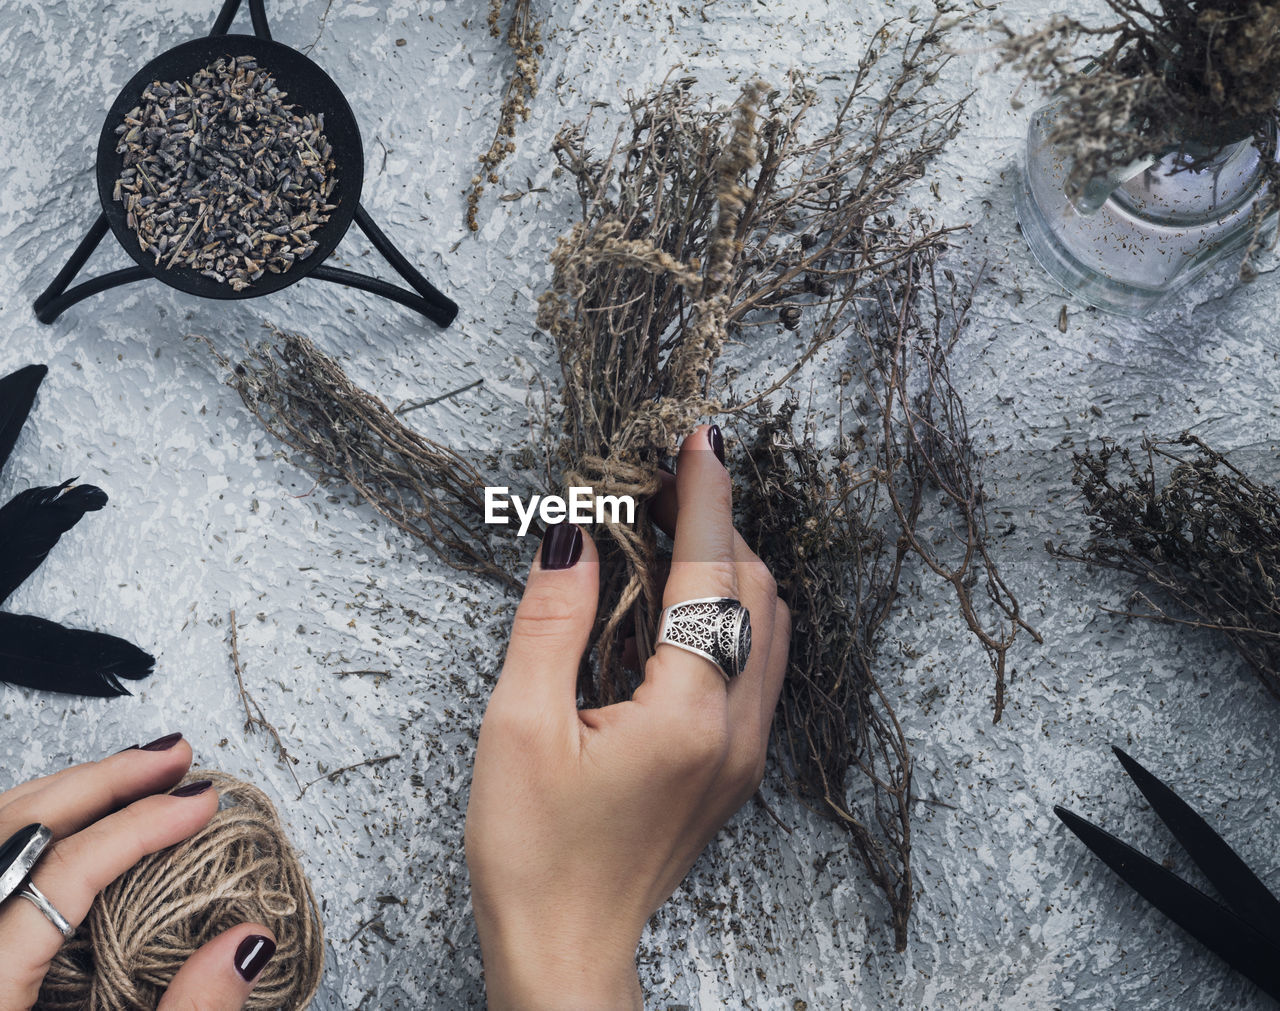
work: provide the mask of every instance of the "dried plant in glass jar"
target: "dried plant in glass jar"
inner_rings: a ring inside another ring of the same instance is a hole
[[[1002,60],[1024,71],[1024,82],[1057,88],[1050,102],[1032,117],[1018,196],[1019,221],[1029,246],[1048,272],[1086,302],[1117,313],[1140,316],[1227,258],[1240,257],[1240,277],[1252,279],[1257,251],[1273,237],[1280,198],[1277,128],[1280,93],[1280,2],[1220,0],[1215,5],[1164,0],[1149,8],[1136,0],[1105,0],[1114,22],[1095,27],[1061,16],[1034,32],[1020,33],[1000,22]]]

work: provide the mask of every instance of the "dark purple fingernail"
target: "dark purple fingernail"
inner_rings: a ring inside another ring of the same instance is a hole
[[[714,453],[722,465],[726,465],[726,460],[723,436],[717,424],[711,424],[708,430],[708,439],[711,447]]]
[[[235,969],[246,982],[252,982],[261,972],[276,950],[277,946],[275,941],[265,935],[249,935],[238,946],[235,956]]]
[[[669,475],[674,476],[675,473],[671,465],[664,460],[660,460],[657,464],[657,469]]]
[[[551,526],[546,533],[542,542],[541,567],[545,570],[562,570],[573,566],[580,558],[583,546],[582,533],[574,524],[562,521]]]
[[[211,780],[199,780],[184,785],[170,792],[170,796],[184,798],[194,797],[203,794],[213,785]]]
[[[177,744],[182,739],[183,735],[179,732],[175,732],[164,736],[140,746],[140,750],[156,752],[168,750]]]

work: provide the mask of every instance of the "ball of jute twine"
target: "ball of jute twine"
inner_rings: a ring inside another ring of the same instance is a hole
[[[314,894],[270,800],[260,789],[221,772],[194,769],[183,782],[209,778],[220,794],[220,809],[203,830],[181,844],[145,858],[101,892],[79,929],[54,958],[36,1006],[39,1011],[129,1011],[154,1009],[171,979],[196,949],[227,929],[247,921],[264,924],[274,932],[278,945],[245,1006],[256,1011],[305,1009],[317,991],[323,970],[323,930]]]

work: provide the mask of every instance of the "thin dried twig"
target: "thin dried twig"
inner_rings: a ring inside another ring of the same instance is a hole
[[[442,394],[414,401],[403,403],[395,409],[393,413],[398,416],[450,399],[460,394],[482,385],[484,381],[482,377]]]
[[[277,729],[266,717],[260,705],[249,692],[245,683],[238,648],[236,613],[233,608],[230,612],[230,650],[240,698],[245,711],[244,731],[251,733],[261,730],[269,735],[280,762],[287,768],[299,789],[303,789],[294,769],[296,761],[285,746]]]
[[[899,526],[898,556],[910,553],[950,586],[965,622],[987,653],[994,673],[993,723],[999,721],[1004,710],[1008,652],[1020,630],[1040,643],[1041,637],[1021,616],[1019,603],[1002,577],[990,552],[984,493],[962,399],[951,382],[948,357],[967,315],[973,290],[960,291],[949,269],[938,277],[935,250],[915,256],[894,285],[885,285],[877,294],[877,321],[862,331],[863,364],[859,365],[867,395],[876,405],[881,438],[877,470],[884,478],[885,495]],[[943,530],[932,529],[926,538],[923,518],[933,498],[947,511]]]
[[[401,757],[401,752],[388,755],[373,757],[335,769],[316,778],[301,787],[298,797],[300,800],[309,788],[324,780],[335,782],[340,775],[359,768],[381,764]]]

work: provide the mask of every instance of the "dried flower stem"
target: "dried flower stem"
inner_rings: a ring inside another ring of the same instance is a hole
[[[236,612],[232,609],[229,616],[231,658],[239,694],[246,716],[244,730],[250,734],[261,729],[269,735],[280,762],[287,768],[300,791],[304,790],[297,776],[294,766],[297,761],[286,748],[277,728],[267,719],[260,705],[249,692],[246,686],[238,650],[238,642]]]
[[[540,65],[544,50],[541,40],[543,21],[532,19],[531,0],[511,0],[511,13],[506,33],[506,42],[515,59],[515,70],[505,89],[497,129],[489,147],[478,159],[480,170],[472,179],[467,194],[466,225],[472,231],[478,231],[477,210],[486,185],[499,183],[498,167],[515,151],[515,133],[517,121],[527,121],[530,114],[530,103],[537,93]],[[500,25],[503,0],[490,0],[488,23],[490,35],[496,39],[501,35]]]

